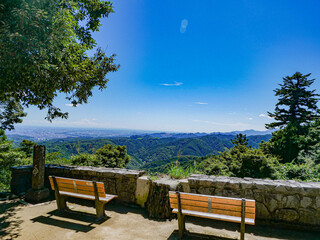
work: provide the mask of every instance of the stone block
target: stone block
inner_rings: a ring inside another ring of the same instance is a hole
[[[286,208],[282,209],[276,211],[276,215],[278,219],[286,222],[295,222],[299,219],[299,215],[297,211],[292,209],[284,209]]]
[[[259,202],[256,202],[256,210],[257,218],[264,219],[270,219],[270,214],[268,210],[264,204]]]
[[[190,190],[190,186],[188,180],[189,179],[181,179],[183,180],[179,180],[179,184],[181,185],[183,193],[184,192],[188,192],[189,194]]]
[[[283,207],[286,208],[291,208],[298,209],[300,205],[300,199],[298,195],[292,195],[294,196],[290,196],[284,197],[282,201],[283,201]]]
[[[137,179],[137,185],[135,194],[136,202],[136,203],[142,207],[145,207],[145,204],[148,198],[150,189],[151,181],[147,176],[142,176]]]
[[[29,189],[26,193],[25,197],[25,201],[33,203],[38,203],[47,199],[48,199],[49,195],[49,189],[45,188],[41,189]]]
[[[319,208],[320,208],[320,196],[317,196],[316,199],[316,207]]]
[[[201,187],[203,186],[199,187],[198,191],[200,194],[211,195],[215,193],[212,193],[211,189],[207,187]]]
[[[315,210],[309,209],[300,209],[299,211],[300,219],[299,217],[299,222],[306,224],[319,225],[320,223],[320,217]]]
[[[265,202],[266,205],[270,212],[273,213],[277,208],[278,210],[279,204],[278,206],[278,201],[276,201],[276,200],[272,198],[269,202]]]
[[[303,197],[301,200],[300,205],[301,203],[301,207],[305,208],[309,208],[307,207],[311,206],[312,202],[312,198],[308,197]]]

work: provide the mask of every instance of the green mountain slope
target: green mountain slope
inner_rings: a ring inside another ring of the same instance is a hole
[[[156,166],[169,163],[167,159],[174,159],[180,150],[182,156],[192,156],[203,157],[209,155],[216,154],[226,148],[232,147],[230,139],[234,138],[234,135],[213,134],[199,137],[189,138],[162,138],[147,136],[118,137],[105,139],[106,138],[69,138],[52,140],[39,142],[47,147],[48,152],[60,152],[64,158],[68,158],[79,153],[94,153],[99,148],[106,144],[124,145],[127,146],[127,151],[131,158],[128,168],[144,168],[148,164],[157,162]],[[257,147],[261,140],[267,141],[272,135],[262,135],[260,136],[248,136],[250,146]]]

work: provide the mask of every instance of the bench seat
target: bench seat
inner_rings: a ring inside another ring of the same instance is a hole
[[[95,200],[95,196],[88,195],[76,193],[61,191],[60,190],[60,195],[62,195],[72,197],[86,199],[91,200]],[[115,198],[117,198],[117,195],[104,194],[107,196],[103,197],[99,197],[98,201],[106,202],[106,203],[114,199]]]
[[[219,214],[215,214],[211,213],[202,212],[187,210],[182,209],[182,214],[191,216],[207,218],[211,219],[228,221],[231,222],[241,223],[241,217],[231,216]],[[255,220],[250,218],[245,218],[245,224],[254,225],[255,225]],[[178,209],[173,209],[172,212],[174,213],[178,213]]]
[[[63,211],[67,209],[67,205],[66,202],[69,197],[79,198],[84,199],[91,200],[95,201],[95,205],[97,217],[99,219],[105,218],[105,204],[118,197],[117,195],[105,194],[105,187],[103,182],[98,182],[87,180],[74,179],[54,176],[49,176],[50,183],[52,188],[55,192],[57,206],[60,211]]]
[[[169,195],[170,205],[173,210],[171,211],[177,214],[178,216],[179,236],[182,237],[184,233],[185,229],[185,215],[196,217],[212,219],[225,221],[239,223],[241,224],[240,229],[240,239],[244,240],[245,236],[245,224],[254,225],[256,212],[255,200],[249,199],[245,199],[206,195],[200,194],[188,193],[176,191],[177,192],[169,191]]]

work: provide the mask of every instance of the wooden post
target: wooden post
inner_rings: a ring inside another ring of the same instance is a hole
[[[177,196],[178,208],[178,221],[179,233],[179,237],[182,238],[184,234],[185,230],[185,215],[182,214],[181,202],[180,193],[179,191],[176,191]]]
[[[242,199],[241,210],[241,226],[240,230],[241,234],[240,232],[241,236],[240,234],[240,240],[244,240],[245,238],[245,215],[246,201],[243,197]]]
[[[59,192],[59,189],[55,176],[52,176],[52,179],[54,184],[55,192],[55,196],[58,210],[61,211],[63,211],[67,209],[66,198],[65,196],[61,196]]]
[[[99,201],[99,196],[96,182],[95,181],[93,182],[95,197],[95,204],[96,212],[98,220],[99,220],[105,217],[105,202],[103,202]]]

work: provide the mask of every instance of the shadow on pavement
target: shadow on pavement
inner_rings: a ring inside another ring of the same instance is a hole
[[[237,238],[229,238],[221,237],[210,235],[202,234],[198,233],[194,233],[186,232],[183,238],[182,239],[187,240],[222,240],[234,240]],[[179,237],[178,230],[176,230],[169,236],[168,240],[178,240],[180,239]]]
[[[96,215],[83,212],[75,211],[71,211],[69,210],[62,213],[57,210],[53,210],[55,211],[48,212],[46,216],[41,216],[31,219],[31,221],[40,223],[59,227],[68,229],[73,230],[77,232],[88,232],[95,228],[95,225],[100,224],[101,224],[110,218],[108,217],[104,218],[104,219],[97,222],[96,219]],[[83,224],[83,223],[87,223],[88,224]],[[81,223],[78,222],[83,222]]]
[[[18,206],[21,205],[18,201],[0,201],[0,238],[5,237],[5,236],[9,239],[17,238],[17,237],[21,235],[19,233],[21,229],[20,230],[20,225],[22,222],[22,220],[19,220],[15,215]]]
[[[315,231],[299,230],[289,229],[264,225],[246,225],[246,235],[250,234],[251,236],[255,236],[255,238],[259,239],[259,237],[275,238],[279,239],[288,240],[320,240],[320,232]],[[186,216],[186,228],[188,231],[188,224],[192,224],[199,225],[205,227],[211,227],[216,229],[232,231],[239,233],[240,237],[240,224],[229,222],[201,218]],[[227,239],[222,237],[204,235],[200,234],[192,233],[189,232],[190,238],[184,238],[187,239]],[[171,239],[176,239],[174,238],[168,238]]]

